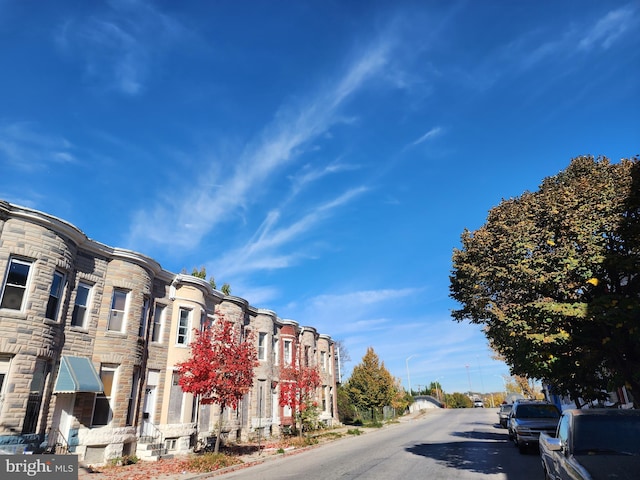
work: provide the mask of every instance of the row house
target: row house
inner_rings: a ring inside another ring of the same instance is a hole
[[[279,374],[281,366],[293,364],[318,367],[323,383],[316,393],[322,421],[329,425],[337,422],[335,342],[329,337],[295,321],[282,319],[273,311],[253,307],[243,298],[223,294],[198,277],[165,271],[157,261],[133,251],[111,247],[88,238],[79,228],[45,213],[0,201],[0,349],[0,454],[64,450],[78,455],[86,464],[102,464],[112,458],[135,454],[151,459],[163,454],[186,452],[194,448],[198,440],[212,435],[221,417],[226,440],[243,441],[280,435],[283,427],[293,423],[292,412],[279,404]],[[254,336],[259,361],[252,389],[234,410],[199,404],[199,399],[181,390],[176,365],[189,357],[194,332],[223,316]]]

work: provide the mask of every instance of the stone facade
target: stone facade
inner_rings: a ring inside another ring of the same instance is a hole
[[[0,271],[3,275],[0,296],[0,453],[67,449],[88,463],[99,464],[116,457],[154,451],[148,457],[193,449],[197,438],[212,436],[221,414],[226,439],[241,441],[280,434],[283,425],[292,425],[291,412],[279,405],[279,366],[289,363],[318,367],[323,382],[316,399],[321,409],[320,419],[328,424],[337,422],[335,348],[331,338],[295,321],[280,319],[274,311],[252,307],[245,299],[222,294],[200,278],[166,271],[154,260],[136,252],[111,247],[87,238],[77,227],[45,213],[0,201]],[[189,358],[192,335],[205,322],[215,321],[221,316],[254,333],[259,360],[252,389],[242,400],[237,410],[220,412],[216,405],[202,405],[177,385],[176,364]],[[79,360],[79,371],[62,373],[62,357]]]

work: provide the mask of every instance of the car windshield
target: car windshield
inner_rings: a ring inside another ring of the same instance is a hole
[[[512,405],[508,404],[510,405],[501,405],[500,409],[501,413],[507,413],[511,411],[512,407]]]
[[[640,416],[614,415],[579,415],[575,417],[574,436],[575,441],[574,454],[608,454],[631,455],[640,455]]]
[[[548,404],[550,405],[519,405],[516,410],[515,418],[552,418],[556,419],[559,418],[560,414],[558,410],[555,406]]]

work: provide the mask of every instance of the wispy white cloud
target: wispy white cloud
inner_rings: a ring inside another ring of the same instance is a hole
[[[443,128],[439,126],[432,128],[419,138],[410,144],[411,146],[415,146],[427,141],[435,138],[442,135],[444,132]]]
[[[310,165],[305,165],[299,173],[290,176],[292,187],[291,197],[295,196],[303,190],[307,185],[317,181],[329,175],[335,174],[340,172],[356,170],[361,167],[357,165],[348,164],[337,161],[325,166],[321,168],[315,168]]]
[[[618,9],[610,11],[593,23],[586,20],[554,35],[546,36],[546,40],[538,44],[532,49],[521,57],[521,65],[525,68],[530,68],[552,58],[561,62],[577,53],[588,53],[598,47],[606,50],[622,38],[625,33],[631,30],[631,26],[638,23],[636,7],[629,5]],[[540,31],[539,35],[546,35],[546,32]]]
[[[369,290],[350,292],[342,294],[327,294],[318,296],[314,298],[309,302],[314,309],[328,308],[333,306],[340,305],[340,308],[367,305],[371,305],[398,299],[417,294],[421,290],[414,288],[406,288],[402,289],[391,289]]]
[[[361,325],[370,325],[372,329],[386,330],[390,333],[395,332],[398,328],[419,329],[414,323],[414,319],[403,318],[400,323],[396,317],[400,314],[398,306],[416,296],[424,294],[424,289],[417,287],[412,288],[355,290],[338,293],[323,294],[306,299],[301,303],[290,303],[281,309],[287,315],[302,323],[306,322],[315,326],[322,332],[326,331],[336,338],[353,335],[361,330]]]
[[[637,10],[636,6],[630,4],[626,6],[609,12],[603,17],[597,21],[593,27],[585,30],[587,33],[578,43],[578,48],[582,50],[588,51],[594,48],[599,47],[605,50],[609,48],[626,32],[631,31],[634,24],[637,24]]]
[[[60,50],[72,57],[80,56],[85,65],[85,74],[92,83],[116,90],[127,95],[139,95],[150,77],[153,62],[163,54],[163,49],[167,48],[186,36],[186,30],[174,19],[163,13],[152,4],[142,1],[113,1],[108,3],[109,8],[103,11],[87,17],[76,17],[68,19],[58,27],[55,36],[55,41]]]
[[[278,222],[281,216],[280,211],[270,211],[254,236],[247,244],[240,248],[229,250],[215,265],[215,271],[226,278],[239,274],[247,275],[259,270],[271,270],[285,268],[297,263],[304,258],[308,258],[312,255],[308,250],[309,246],[297,246],[297,242],[308,232],[320,224],[323,219],[329,216],[332,212],[366,192],[366,188],[361,187],[352,189],[325,203],[318,206],[312,211],[289,224],[279,227]],[[279,253],[286,246],[286,254]]]
[[[75,146],[64,137],[40,132],[35,124],[27,122],[0,123],[0,159],[13,167],[28,171],[32,171],[52,163],[77,163],[77,159],[74,153]]]
[[[252,142],[231,161],[217,161],[208,167],[209,171],[198,172],[196,183],[191,179],[168,201],[164,198],[152,211],[141,210],[134,215],[130,235],[130,243],[136,248],[146,242],[191,248],[197,245],[203,237],[261,196],[263,186],[286,166],[299,159],[312,142],[326,134],[332,125],[341,121],[340,108],[365,84],[380,75],[386,62],[388,52],[385,44],[381,43],[365,52],[331,88],[321,91],[295,108],[289,105],[279,111],[272,123],[266,127],[258,139]],[[315,221],[314,214],[310,214],[279,233],[283,235],[292,234],[297,230],[304,229],[307,222]],[[236,165],[232,171],[220,173],[223,163]],[[221,178],[217,187],[211,187],[209,178]],[[324,205],[325,210],[332,205]]]
[[[526,31],[483,59],[477,67],[469,70],[456,71],[456,76],[477,90],[487,90],[505,78],[527,74],[534,68],[548,68],[551,77],[561,77],[567,74],[567,69],[575,68],[577,59],[582,58],[595,52],[599,49],[606,50],[621,42],[625,36],[636,29],[639,22],[638,9],[635,5],[630,4],[620,8],[608,11],[601,17],[596,19],[586,18],[572,18],[570,23],[559,27],[557,23],[550,22],[544,26],[537,25],[533,30]]]

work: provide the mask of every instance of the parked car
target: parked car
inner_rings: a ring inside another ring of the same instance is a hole
[[[626,480],[637,479],[640,473],[640,410],[602,409],[589,409],[585,410],[565,410],[560,419],[555,437],[546,433],[541,433],[539,443],[541,458],[545,479],[560,480],[568,479],[577,480],[586,480],[613,479]]]
[[[529,447],[537,445],[540,433],[545,432],[553,435],[556,430],[560,416],[560,411],[556,406],[550,403],[541,401],[516,401],[513,405],[508,424],[509,437],[519,449],[520,453],[526,453]]]
[[[513,405],[508,403],[506,404],[501,404],[498,412],[497,412],[499,416],[499,423],[502,428],[507,428],[508,426],[508,421],[511,410]]]

